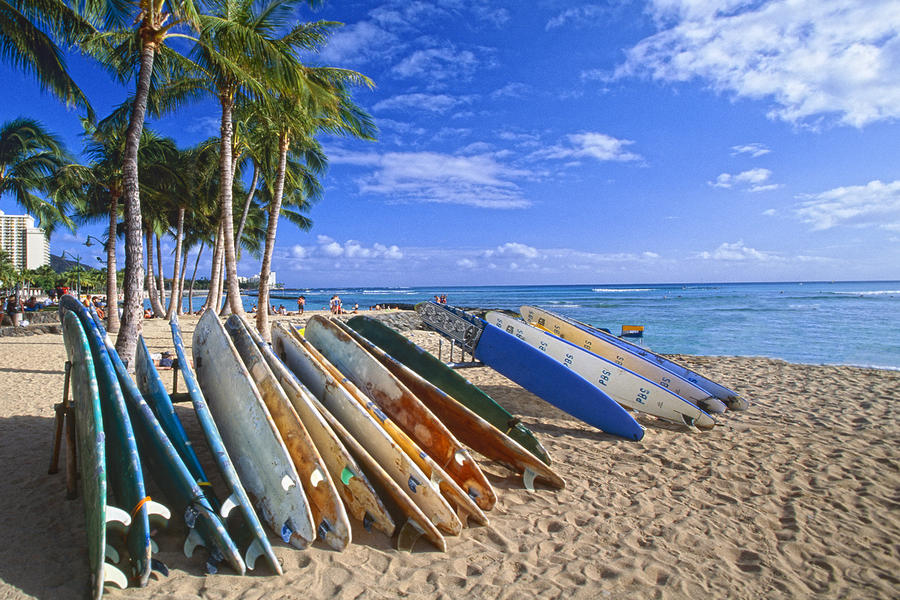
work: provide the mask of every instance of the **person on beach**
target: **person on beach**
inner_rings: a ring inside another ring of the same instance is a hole
[[[11,322],[13,326],[19,326],[22,321],[22,317],[24,310],[24,305],[16,293],[8,297],[6,302],[5,309],[10,318]]]
[[[302,315],[304,313],[305,303],[305,296],[301,295],[298,298],[297,302],[298,308],[298,314]]]

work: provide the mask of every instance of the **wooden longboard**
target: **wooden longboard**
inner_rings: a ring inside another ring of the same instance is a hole
[[[285,542],[302,549],[314,540],[315,532],[312,516],[299,475],[254,381],[240,359],[230,338],[214,311],[207,310],[199,320],[193,335],[192,352],[198,381],[240,478],[248,493],[254,497],[254,504],[263,519]]]
[[[104,432],[100,405],[99,390],[88,340],[77,316],[70,312],[65,312],[62,321],[63,336],[70,368],[70,381],[75,413],[76,451],[79,471],[81,475],[81,492],[86,524],[91,597],[96,600],[102,597],[104,585],[108,583],[114,584],[123,589],[127,587],[127,578],[117,566],[105,562],[108,552],[114,559],[117,554],[115,550],[107,551],[106,531],[108,522],[123,531],[130,525],[130,516],[124,511],[107,505],[107,488]]]
[[[277,323],[273,333],[274,351],[317,398],[323,409],[321,414],[333,416],[332,426],[349,448],[358,443],[365,451],[365,455],[357,453],[357,458],[372,457],[370,473],[377,475],[382,471],[390,477],[395,486],[399,487],[411,502],[398,501],[409,524],[442,551],[446,550],[446,543],[438,529],[456,535],[461,531],[461,523],[436,488],[385,431],[356,401],[346,389],[353,384],[344,378],[337,379],[326,366],[324,358],[302,338],[296,337],[283,324]]]
[[[467,345],[467,351],[486,364],[544,400],[588,424],[613,435],[636,441],[643,437],[644,429],[620,406],[590,382],[540,351],[512,335],[464,311],[432,302],[416,304],[416,310],[423,321],[445,335],[453,337]]]
[[[413,345],[409,340],[377,320],[364,316],[352,317],[346,324],[362,336],[367,350],[374,356],[420,399],[454,434],[459,440],[486,457],[499,462],[516,472],[522,474],[526,487],[532,488],[535,479],[553,488],[562,489],[566,486],[564,480],[548,466],[512,439],[465,406],[393,357],[391,349]],[[383,348],[374,344],[368,336],[384,342]],[[438,367],[448,369],[441,362]]]
[[[219,562],[226,561],[237,574],[244,575],[246,568],[239,551],[215,511],[206,498],[202,489],[194,479],[125,367],[95,312],[90,308],[95,325],[103,335],[111,361],[115,370],[139,445],[142,461],[176,513],[182,515],[189,534],[184,545],[184,554],[190,558],[198,545],[206,547],[210,555],[207,565],[208,572],[215,573]]]
[[[734,391],[704,377],[673,360],[669,359],[585,324],[539,308],[525,305],[521,307],[520,313],[524,319],[543,328],[560,337],[595,353],[601,348],[607,348],[605,357],[615,356],[614,360],[629,369],[633,360],[621,350],[651,363],[700,388],[708,394],[721,401],[731,410],[746,410],[749,406],[749,402]],[[665,374],[657,372],[657,383],[669,385],[671,377]],[[710,402],[710,407],[716,412],[719,407]],[[619,349],[614,351],[610,346]]]
[[[345,549],[351,540],[351,530],[346,512],[324,462],[297,413],[248,332],[247,326],[238,315],[230,315],[224,327],[231,337],[237,351],[254,380],[299,474],[310,506],[318,537],[337,551]]]
[[[275,573],[281,575],[283,571],[243,485],[225,446],[187,356],[177,318],[173,317],[170,323],[175,351],[179,367],[200,425],[212,453],[230,493],[219,511],[223,519],[228,519],[233,509],[237,508],[251,534],[251,539],[243,556],[247,569],[254,569],[258,556],[264,556]]]
[[[420,468],[433,483],[437,484],[443,496],[459,510],[459,517],[464,525],[467,518],[474,518],[477,523],[487,525],[488,519],[474,501],[443,469],[390,415],[399,416],[415,429],[417,417],[425,418],[420,407],[426,411],[410,392],[402,387],[391,374],[345,333],[332,324],[329,320],[316,316],[307,322],[306,338],[327,360],[337,371],[344,374],[355,386],[350,390],[356,399]],[[428,411],[432,424],[417,428],[422,429],[417,436],[427,440],[429,435],[438,435],[447,431],[445,427],[441,433],[432,423],[438,420]],[[416,409],[416,415],[406,416],[402,412]],[[453,446],[462,448],[456,441],[450,441]]]
[[[673,392],[606,359],[527,323],[498,312],[490,311],[485,316],[486,321],[522,340],[563,364],[600,388],[614,400],[626,408],[643,412],[671,422],[701,429],[713,429],[716,420],[695,405],[682,398]]]
[[[107,484],[117,505],[129,514],[131,520],[126,533],[126,544],[130,566],[129,577],[132,583],[142,587],[147,585],[151,571],[151,546],[149,516],[149,508],[159,508],[160,516],[165,517],[167,512],[161,504],[152,504],[147,501],[141,464],[133,429],[123,395],[103,338],[87,309],[73,295],[64,295],[60,300],[60,314],[70,311],[78,317],[88,339],[98,383],[106,446]]]
[[[307,430],[327,467],[328,471],[348,513],[363,523],[366,530],[377,528],[390,537],[394,533],[396,525],[363,471],[354,459],[321,411],[311,393],[293,374],[276,355],[270,346],[264,342],[255,329],[248,327],[247,329]]]
[[[377,321],[361,316],[351,318],[347,323],[353,328],[361,333],[396,359],[462,404],[467,408],[504,433],[546,464],[551,464],[550,456],[531,431],[527,428],[515,417],[493,399],[476,386],[428,352],[402,337],[398,340],[396,336],[386,333],[385,328],[381,329],[368,325]]]

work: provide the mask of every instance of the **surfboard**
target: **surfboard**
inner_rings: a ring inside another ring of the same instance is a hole
[[[275,354],[270,345],[265,343],[254,328],[246,327],[248,331],[306,428],[327,467],[328,471],[349,515],[362,522],[365,530],[379,529],[390,538],[397,526],[363,471],[342,442],[318,407],[311,393],[284,364]]]
[[[495,311],[489,311],[485,317],[486,321],[515,336],[560,362],[593,383],[624,407],[646,413],[667,421],[701,429],[712,429],[715,425],[715,420],[701,409],[665,388],[606,359],[525,322]]]
[[[87,309],[73,296],[68,294],[61,297],[59,306],[61,317],[69,310],[77,316],[88,339],[98,384],[106,447],[107,484],[117,505],[130,515],[130,523],[125,536],[130,568],[130,583],[142,587],[147,585],[152,568],[149,509],[153,508],[161,518],[168,519],[168,512],[162,504],[151,502],[145,491],[143,474],[134,433],[122,392],[104,341]]]
[[[351,531],[347,514],[322,458],[292,405],[248,332],[247,324],[237,315],[232,314],[224,324],[241,359],[253,378],[300,476],[316,526],[317,537],[339,552],[351,542]]]
[[[230,494],[220,509],[220,515],[227,520],[236,507],[244,520],[244,526],[249,530],[251,538],[243,555],[247,569],[254,569],[257,558],[263,555],[275,573],[279,575],[283,574],[283,570],[276,556],[230,457],[198,383],[186,353],[177,317],[173,317],[170,324],[175,352],[181,374],[187,388],[197,418],[219,470],[222,475]]]
[[[387,327],[378,328],[369,325],[378,321],[364,316],[352,317],[347,323],[353,328],[384,349],[394,358],[433,384],[504,433],[546,464],[550,464],[551,460],[547,451],[528,428],[492,398],[457,372],[423,349],[401,336],[386,333]]]
[[[423,533],[436,547],[446,550],[445,540],[438,530],[457,536],[463,526],[439,491],[400,447],[354,398],[347,389],[353,384],[343,376],[339,378],[326,365],[326,360],[304,339],[295,335],[281,323],[276,323],[273,333],[274,351],[315,396],[324,408],[323,415],[331,414],[348,434],[341,439],[350,446],[352,440],[359,444],[373,460],[413,502],[416,510],[405,510],[409,525]]]
[[[85,518],[87,539],[91,597],[95,600],[101,599],[105,583],[114,584],[123,589],[127,587],[127,578],[117,566],[105,562],[108,554],[113,560],[117,558],[117,552],[110,546],[108,552],[106,537],[108,524],[124,532],[130,524],[130,516],[124,511],[111,506],[107,508],[107,493],[105,443],[98,384],[94,371],[94,366],[88,341],[78,317],[69,311],[62,315],[63,337],[70,369],[71,396],[74,404],[75,418],[77,464],[81,477],[81,494]]]
[[[240,358],[229,336],[214,311],[206,310],[198,322],[193,335],[192,351],[197,378],[226,447],[245,488],[254,500],[254,505],[262,518],[283,541],[301,549],[307,547],[316,537],[311,513],[299,475],[255,383]]]
[[[217,573],[219,562],[227,562],[237,574],[243,575],[247,570],[238,549],[219,518],[162,428],[122,361],[93,309],[89,308],[95,326],[102,336],[119,382],[137,439],[142,461],[172,508],[182,516],[189,533],[183,547],[184,554],[190,558],[197,546],[203,546],[209,551],[209,559],[206,564],[208,572]]]
[[[424,322],[446,336],[463,344],[467,352],[502,374],[549,403],[590,425],[610,434],[636,441],[643,437],[645,431],[630,414],[601,390],[566,366],[514,336],[464,311],[432,302],[416,304],[416,311]]]
[[[347,335],[322,316],[314,316],[306,324],[306,338],[327,360],[332,366],[347,377],[355,386],[350,390],[357,400],[398,444],[432,482],[436,484],[444,497],[456,507],[463,525],[468,518],[474,518],[477,523],[487,525],[487,517],[469,495],[454,481],[422,446],[393,419],[397,417],[403,418],[417,437],[428,442],[430,436],[449,435],[442,423],[439,430],[435,422],[440,423],[421,403],[378,363]],[[446,442],[456,448],[462,448],[454,439]]]
[[[391,356],[388,350],[375,345],[365,334],[369,333],[380,339],[392,339],[395,344],[402,347],[411,344],[405,337],[375,319],[360,316],[349,319],[347,326],[360,335],[358,341],[407,387],[446,425],[461,442],[488,458],[503,464],[515,472],[522,474],[526,487],[532,490],[535,479],[553,488],[562,489],[566,486],[564,480],[548,466],[512,439],[424,378]],[[448,368],[441,363],[440,368]]]
[[[662,356],[642,347],[628,342],[591,326],[537,307],[525,305],[521,307],[520,311],[523,318],[544,328],[556,335],[592,351],[598,344],[602,345],[608,344],[644,359],[702,389],[715,398],[721,401],[731,410],[746,410],[749,406],[749,401],[743,398],[736,392],[703,376],[673,360]],[[658,383],[662,384],[664,375],[660,374]],[[623,356],[620,352],[616,352],[616,356]]]

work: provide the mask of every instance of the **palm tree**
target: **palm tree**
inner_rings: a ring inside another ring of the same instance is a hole
[[[58,0],[25,1],[19,0],[0,0],[0,58],[18,69],[35,77],[43,90],[48,90],[70,106],[81,106],[86,110],[89,117],[93,118],[93,112],[87,98],[68,73],[63,55],[47,31],[66,43],[72,43],[89,34],[94,28],[69,7],[68,3]]]
[[[124,224],[126,249],[125,288],[123,312],[120,332],[115,347],[127,365],[134,357],[143,317],[143,282],[144,276],[142,238],[143,228],[140,197],[138,152],[154,74],[154,62],[158,54],[170,60],[170,64],[177,63],[177,55],[165,46],[168,40],[178,37],[190,38],[184,31],[196,26],[199,20],[194,0],[137,0],[128,3],[110,0],[98,4],[105,6],[110,22],[121,27],[137,26],[125,36],[122,29],[108,32],[95,38],[93,49],[115,73],[127,80],[136,74],[136,88],[126,131],[123,166],[124,198]],[[141,584],[146,585],[146,578],[142,578]]]
[[[243,313],[237,279],[235,241],[233,222],[233,111],[240,95],[261,101],[275,89],[296,89],[304,86],[303,72],[295,55],[295,48],[312,49],[323,40],[328,30],[337,24],[324,22],[294,25],[280,38],[273,37],[273,32],[285,27],[293,20],[293,13],[299,4],[318,4],[312,0],[272,0],[265,5],[249,0],[209,0],[209,13],[201,16],[201,36],[192,56],[201,69],[200,82],[212,87],[221,105],[220,138],[220,217],[228,296],[232,313]]]
[[[25,211],[35,216],[48,234],[61,224],[71,228],[73,223],[66,214],[65,201],[55,194],[56,183],[55,176],[69,164],[71,160],[60,139],[46,130],[39,122],[31,119],[19,118],[0,125],[0,197],[10,194]]]

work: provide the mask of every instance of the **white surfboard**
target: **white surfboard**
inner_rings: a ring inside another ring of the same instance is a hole
[[[612,362],[538,328],[499,312],[492,311],[487,313],[485,320],[524,341],[562,363],[595,385],[624,407],[646,413],[668,421],[704,429],[711,429],[715,424],[715,420],[700,408],[661,386]]]
[[[286,542],[298,548],[304,548],[316,538],[311,511],[303,490],[302,482],[290,456],[250,374],[239,357],[229,336],[214,311],[207,310],[198,322],[193,335],[192,352],[198,381],[240,478],[264,521]]]

